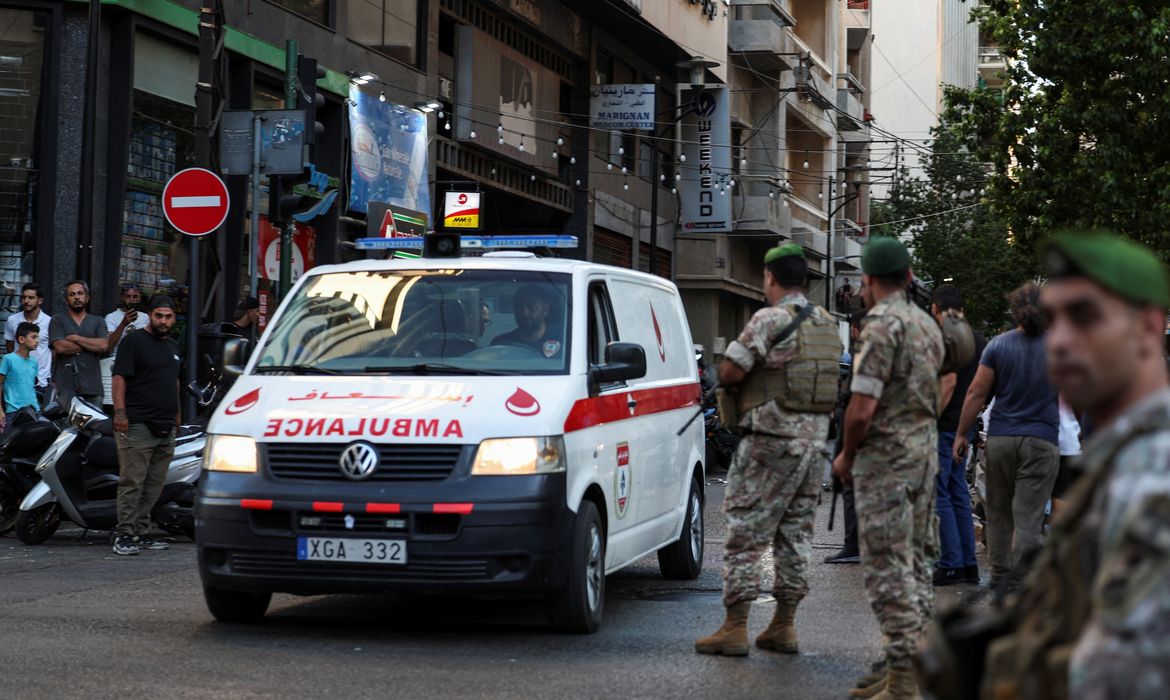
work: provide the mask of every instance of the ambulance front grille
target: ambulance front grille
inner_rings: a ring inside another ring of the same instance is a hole
[[[379,447],[379,465],[366,482],[436,481],[448,478],[460,462],[464,449],[462,445],[396,444]],[[281,443],[264,445],[265,461],[270,474],[276,479],[350,482],[349,478],[340,470],[339,459],[347,444],[295,443]]]

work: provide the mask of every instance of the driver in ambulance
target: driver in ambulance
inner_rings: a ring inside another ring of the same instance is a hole
[[[546,358],[559,357],[563,349],[563,340],[558,330],[549,326],[549,317],[551,304],[546,290],[537,284],[527,284],[520,287],[514,296],[513,311],[517,328],[496,337],[491,342],[492,346],[509,345],[531,348]]]

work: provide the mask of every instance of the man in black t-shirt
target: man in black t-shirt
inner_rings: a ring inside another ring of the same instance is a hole
[[[546,289],[537,284],[525,284],[514,295],[514,316],[517,326],[515,330],[500,335],[492,340],[491,345],[512,345],[530,348],[545,358],[559,357],[563,349],[563,340],[557,329],[550,328],[548,322],[551,306]]]
[[[170,298],[158,297],[150,305],[150,320],[144,331],[128,335],[120,346],[114,366],[112,388],[115,411],[114,425],[120,465],[120,478],[117,493],[117,524],[114,536],[113,552],[120,555],[138,554],[141,549],[161,550],[170,547],[165,542],[148,538],[151,511],[162,491],[174,452],[176,429],[180,421],[179,406],[179,382],[180,360],[177,346],[170,336],[176,319]]]
[[[973,359],[959,371],[942,377],[944,408],[938,420],[939,458],[936,509],[939,519],[940,553],[934,575],[935,586],[965,583],[978,584],[980,579],[975,551],[971,498],[966,478],[966,462],[954,460],[952,450],[966,394],[978,368],[986,342],[978,332],[973,332],[975,344]],[[954,285],[944,284],[935,289],[931,312],[940,323],[944,312],[953,311],[961,314],[963,307],[962,296]]]

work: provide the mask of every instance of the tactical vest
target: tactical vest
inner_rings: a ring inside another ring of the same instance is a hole
[[[836,320],[830,316],[817,314],[816,307],[811,305],[804,307],[793,305],[788,307],[795,316],[791,326],[795,331],[795,355],[781,369],[765,369],[759,364],[736,389],[737,409],[740,415],[774,400],[784,411],[804,413],[831,413],[837,401],[839,365],[842,349]],[[782,333],[778,342],[782,342],[790,333]]]

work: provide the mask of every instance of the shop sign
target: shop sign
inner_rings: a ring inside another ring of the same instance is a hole
[[[349,210],[366,213],[371,202],[377,201],[416,211],[431,212],[430,189],[428,173],[427,118],[423,113],[362,92],[356,85],[350,89],[349,110],[351,161]]]
[[[374,238],[408,238],[421,237],[427,232],[428,224],[428,218],[425,213],[387,204],[383,202],[370,201],[367,219],[367,236]]]
[[[612,130],[640,130],[653,131],[655,127],[655,115],[656,89],[654,84],[615,84],[594,86],[591,91],[590,106],[590,124],[592,128]]]
[[[202,168],[189,168],[177,173],[168,180],[163,191],[163,211],[168,222],[178,231],[191,236],[204,236],[216,230],[223,224],[228,212],[230,200],[227,188],[222,179],[210,171]]]
[[[443,223],[445,228],[468,229],[478,230],[481,226],[480,207],[481,196],[479,192],[445,192],[444,219]]]
[[[685,161],[680,166],[679,196],[681,204],[681,225],[683,233],[731,233],[731,194],[729,190],[731,175],[731,142],[728,89],[724,86],[705,87],[696,93],[690,90],[683,97],[684,104],[694,105],[683,117],[681,128]]]

